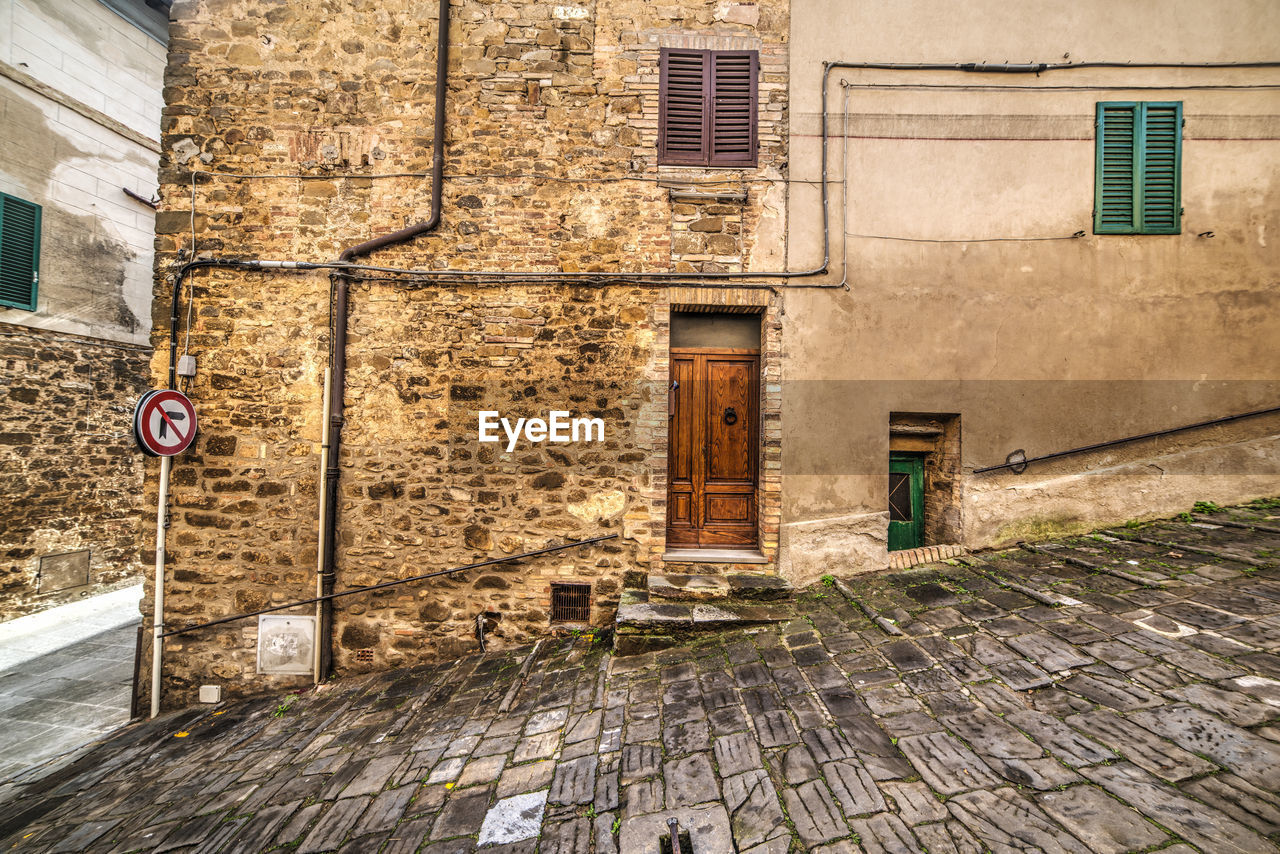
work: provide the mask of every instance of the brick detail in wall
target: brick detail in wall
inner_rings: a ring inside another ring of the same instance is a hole
[[[945,560],[962,556],[966,553],[962,546],[953,544],[942,544],[944,545],[924,546],[913,549],[890,552],[888,568],[896,570],[907,569],[916,566]]]
[[[0,385],[4,399],[0,411],[0,492],[4,497],[3,523],[0,527],[0,620],[7,620],[137,581],[142,571],[138,534],[143,512],[142,483],[144,458],[133,441],[131,423],[134,404],[147,387],[147,349],[0,323]],[[61,588],[62,581],[39,578],[41,557],[89,551],[89,584]]]

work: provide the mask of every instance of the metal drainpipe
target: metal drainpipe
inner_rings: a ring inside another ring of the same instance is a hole
[[[329,447],[325,472],[325,502],[323,568],[321,575],[321,595],[332,593],[334,588],[341,444],[344,406],[345,376],[345,354],[347,331],[350,275],[341,272],[331,274],[333,297],[333,313],[331,321],[331,387],[329,401]],[[339,263],[349,263],[355,258],[389,246],[405,242],[435,229],[441,222],[444,160],[444,143],[448,73],[448,37],[450,0],[439,0],[437,56],[433,141],[431,211],[428,219],[415,225],[366,241],[346,249],[339,256]],[[332,600],[324,600],[317,642],[321,647],[321,659],[317,675],[318,681],[328,675],[332,665],[332,639],[333,609]]]

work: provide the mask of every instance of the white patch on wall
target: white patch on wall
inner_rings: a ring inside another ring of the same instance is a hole
[[[264,674],[291,675],[304,675],[312,673],[315,636],[315,616],[260,615],[258,631],[258,672]]]
[[[586,8],[574,6],[556,6],[553,11],[553,15],[556,19],[563,20],[583,20],[590,18],[590,11]]]

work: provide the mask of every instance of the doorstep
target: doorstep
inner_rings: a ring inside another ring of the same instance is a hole
[[[667,550],[662,556],[663,562],[682,563],[768,564],[770,560],[757,550],[751,549],[696,549],[684,548]]]

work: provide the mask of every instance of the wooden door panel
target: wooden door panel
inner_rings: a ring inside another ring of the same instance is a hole
[[[695,386],[694,375],[695,361],[693,357],[683,358],[672,358],[671,377],[674,388],[669,389],[669,393],[674,399],[674,407],[669,436],[670,450],[669,477],[673,484],[691,485],[693,480],[695,439],[694,398]]]
[[[754,450],[752,446],[753,418],[752,394],[754,361],[739,360],[725,361],[708,357],[707,378],[709,399],[707,411],[708,455],[706,478],[708,484],[720,482],[754,482]]]
[[[743,547],[754,548],[759,544],[755,525],[745,525],[732,527],[725,525],[718,525],[702,529],[699,533],[697,546],[702,548],[715,547]]]
[[[751,511],[750,506],[754,500],[754,495],[709,495],[706,504],[707,508],[706,519],[707,525],[729,523],[747,524],[751,519]]]
[[[922,545],[923,523],[923,458],[901,455],[892,455],[890,459],[889,478],[889,505],[888,550],[893,551],[915,548]]]
[[[669,502],[669,524],[681,524],[691,526],[693,522],[692,511],[692,495],[688,493],[673,493]]]
[[[687,351],[671,350],[671,377],[675,386],[669,392],[669,458],[667,538],[668,545],[712,547],[757,546],[758,392],[758,356],[742,350],[691,349]]]
[[[674,545],[696,545],[698,541],[694,473],[699,468],[695,431],[698,425],[694,418],[696,385],[694,381],[695,361],[693,357],[673,358],[671,365],[672,386],[669,390],[669,439],[667,540]]]
[[[668,525],[666,540],[668,547],[698,547],[702,545],[699,530],[691,526]]]

